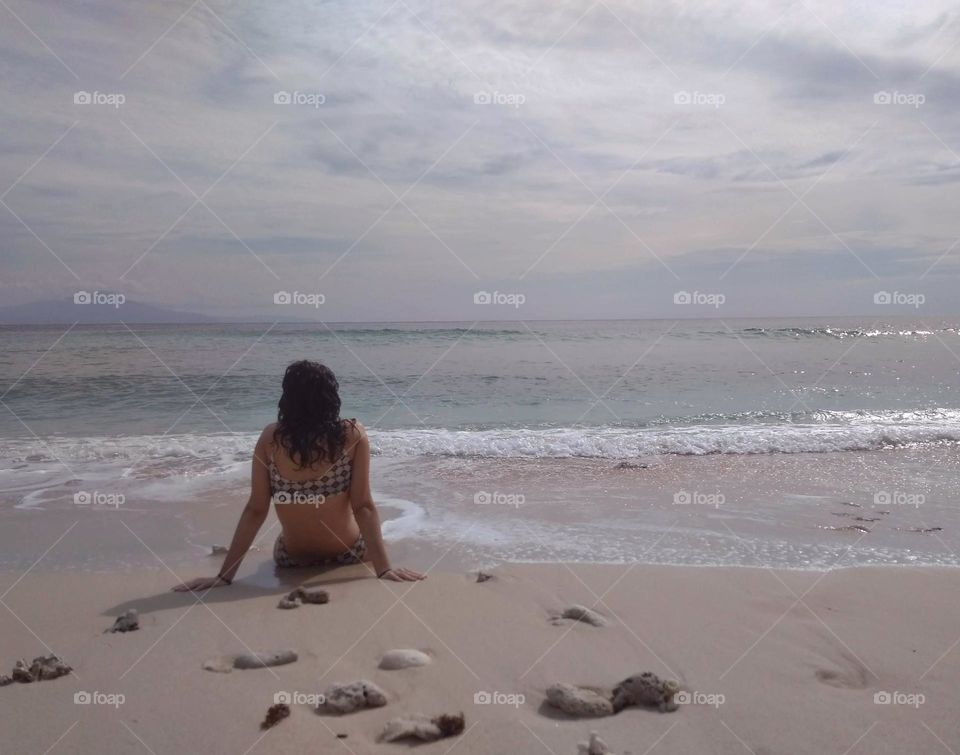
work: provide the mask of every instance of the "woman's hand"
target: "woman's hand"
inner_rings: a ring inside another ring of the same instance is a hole
[[[231,584],[219,576],[213,577],[204,577],[196,578],[187,582],[184,582],[172,588],[173,591],[183,592],[190,591],[204,591],[216,587]]]
[[[414,571],[409,569],[401,568],[392,568],[378,574],[378,578],[393,581],[418,581],[426,578],[426,575]]]

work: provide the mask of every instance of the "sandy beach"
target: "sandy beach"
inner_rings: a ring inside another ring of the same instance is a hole
[[[108,575],[53,573],[6,574],[0,624],[7,664],[53,651],[75,668],[71,677],[2,688],[3,753],[307,752],[381,753],[405,751],[407,745],[376,742],[385,721],[406,713],[465,713],[464,734],[416,748],[425,753],[576,753],[578,743],[595,729],[615,753],[933,753],[960,750],[955,708],[960,669],[957,645],[960,610],[955,600],[960,574],[951,569],[895,567],[839,569],[827,572],[653,566],[515,565],[496,569],[491,580],[478,584],[474,574],[432,571],[424,583],[390,584],[367,577],[359,565],[328,572],[291,573],[289,583],[268,590],[243,579],[265,556],[253,554],[233,586],[214,590],[200,603],[193,596],[168,592],[176,577],[166,568]],[[680,681],[686,700],[673,714],[631,707],[611,717],[574,720],[545,704],[545,688],[558,681],[609,688],[625,676],[645,670]],[[387,706],[340,716],[317,713],[309,702],[330,683],[369,679],[387,692]],[[296,649],[300,659],[291,665],[221,674],[202,669],[205,660],[228,653]],[[327,588],[331,602],[284,611],[275,606],[287,589],[302,583]],[[426,667],[378,670],[379,656],[393,648],[418,648],[433,658]],[[609,621],[606,627],[550,619],[554,612],[576,602],[593,608]],[[295,696],[290,717],[266,732],[259,725],[278,691]],[[125,634],[103,633],[129,607],[139,610],[141,629]],[[93,703],[75,704],[76,693],[89,692]]]
[[[960,755],[960,223],[960,4],[950,3],[620,1],[461,2],[0,0],[0,755],[655,755]]]

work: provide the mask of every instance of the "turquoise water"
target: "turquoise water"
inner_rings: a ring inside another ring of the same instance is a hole
[[[9,412],[0,417],[1,438],[56,435],[76,438],[255,431],[274,418],[283,366],[296,358],[325,361],[340,377],[345,415],[356,416],[371,428],[473,430],[479,429],[709,427],[724,424],[752,427],[797,423],[869,423],[901,418],[950,428],[960,404],[960,340],[955,323],[842,320],[631,322],[361,325],[227,325],[102,327],[78,326],[57,342],[65,327],[0,328],[0,383]]]

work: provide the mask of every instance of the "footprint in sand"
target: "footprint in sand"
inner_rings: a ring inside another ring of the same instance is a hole
[[[815,670],[815,677],[822,683],[833,687],[845,689],[863,689],[868,687],[872,674],[862,663],[855,658],[845,653],[841,653],[840,668],[820,668]]]
[[[597,627],[602,627],[607,626],[608,620],[595,611],[579,604],[574,604],[551,616],[551,623],[558,625],[562,625],[565,619],[585,623]]]

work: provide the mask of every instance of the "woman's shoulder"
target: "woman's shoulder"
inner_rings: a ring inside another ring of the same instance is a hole
[[[354,418],[350,418],[348,419],[340,419],[344,429],[347,441],[359,440],[359,439],[366,436],[366,430],[360,421]]]
[[[260,445],[266,444],[268,445],[273,444],[278,424],[276,421],[265,426],[261,432],[257,444]]]

